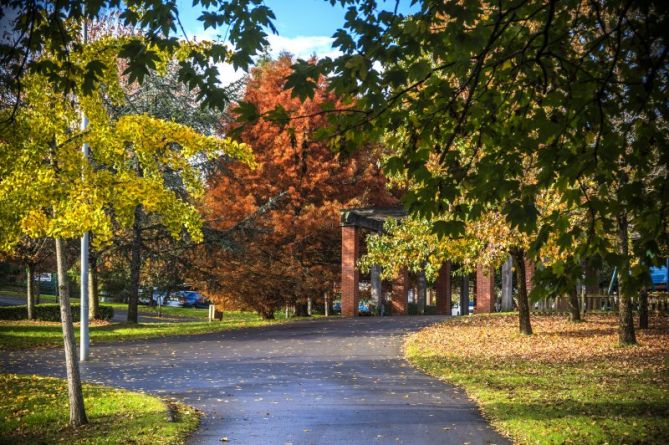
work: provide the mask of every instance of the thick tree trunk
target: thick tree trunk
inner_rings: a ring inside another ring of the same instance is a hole
[[[419,315],[424,315],[425,313],[427,293],[427,283],[426,279],[425,272],[421,270],[416,274],[417,292],[417,311]]]
[[[101,319],[100,310],[98,286],[97,259],[96,255],[89,255],[89,282],[88,280],[89,287],[89,319]]]
[[[139,291],[140,281],[141,259],[141,221],[142,213],[141,206],[137,205],[134,212],[133,235],[131,250],[130,277],[130,292],[129,296],[127,321],[131,323],[138,323],[138,311]]]
[[[648,329],[649,325],[648,299],[648,290],[644,287],[641,291],[639,295],[639,329]]]
[[[618,237],[620,254],[623,259],[623,263],[620,268],[618,275],[618,287],[619,293],[618,297],[619,315],[619,345],[625,345],[636,344],[636,339],[633,321],[633,313],[631,301],[632,295],[628,281],[630,266],[628,228],[628,222],[625,214],[621,213],[618,218]]]
[[[462,278],[460,296],[460,316],[468,315],[469,311],[469,275],[463,275]]]
[[[28,319],[31,320],[36,320],[35,302],[34,289],[35,289],[34,282],[34,267],[31,263],[27,263],[25,268],[26,274],[26,299]]]
[[[513,261],[510,255],[509,257],[502,266],[501,275],[502,273],[502,297],[501,312],[513,312]]]
[[[64,254],[64,243],[62,239],[55,239],[56,258],[57,264],[58,281],[59,285],[58,290],[62,328],[63,332],[65,359],[67,378],[70,415],[70,424],[76,427],[88,423],[85,411],[84,402],[79,371],[79,367],[76,355],[76,348],[70,303],[69,287],[67,280],[66,269]]]
[[[521,333],[527,335],[532,335],[532,329],[530,319],[530,309],[527,288],[525,266],[525,257],[523,249],[514,248],[511,252],[515,265],[518,281],[518,303],[517,301],[519,316],[519,328]]]
[[[573,286],[573,288],[569,294],[569,307],[570,321],[575,322],[581,321],[580,309],[580,305],[577,286]]]

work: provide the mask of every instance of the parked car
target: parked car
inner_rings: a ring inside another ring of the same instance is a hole
[[[459,316],[460,314],[460,305],[456,302],[452,307],[452,315],[455,316]],[[469,305],[469,314],[473,314],[475,309],[474,302],[470,300]]]
[[[167,296],[164,294],[158,294],[155,300],[162,299],[160,303],[164,306],[177,307],[184,307],[207,308],[211,303],[206,297],[195,291],[176,291]]]
[[[368,302],[360,301],[359,304],[358,308],[358,312],[360,316],[371,316],[373,311],[373,306],[372,304]]]

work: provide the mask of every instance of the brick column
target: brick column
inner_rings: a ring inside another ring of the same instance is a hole
[[[341,289],[342,298],[341,309],[342,316],[349,317],[353,317],[358,315],[359,294],[359,272],[356,267],[356,262],[359,256],[360,248],[360,228],[353,226],[342,226],[342,247],[341,258],[342,266]]]
[[[495,311],[494,269],[490,267],[484,267],[478,264],[476,271],[476,313],[489,313]]]
[[[393,281],[392,296],[392,315],[408,315],[408,301],[409,279],[408,272],[406,269],[402,269],[399,273],[398,277]]]
[[[437,299],[437,314],[442,315],[451,315],[451,299],[452,295],[451,290],[451,265],[450,261],[446,261],[441,266],[437,280],[435,284]]]

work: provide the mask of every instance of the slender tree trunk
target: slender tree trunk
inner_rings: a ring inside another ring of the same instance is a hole
[[[569,294],[569,307],[570,321],[575,322],[581,321],[580,310],[580,305],[577,286],[573,286],[573,287]]]
[[[515,247],[511,252],[514,261],[518,279],[518,303],[517,301],[519,316],[519,326],[521,334],[532,335],[532,329],[530,319],[530,309],[527,288],[525,266],[525,259],[524,250]]]
[[[422,270],[416,273],[417,299],[417,313],[420,315],[424,315],[425,313],[427,294],[427,283],[425,274],[426,273]]]
[[[468,315],[469,311],[469,276],[465,274],[462,277],[460,297],[460,316]]]
[[[85,411],[84,402],[76,353],[76,347],[70,303],[69,287],[67,281],[66,268],[64,254],[64,244],[63,239],[55,239],[58,280],[59,285],[58,290],[62,328],[63,332],[65,359],[67,376],[70,417],[70,424],[76,427],[88,423]]]
[[[644,287],[641,291],[639,295],[639,329],[648,329],[649,325],[648,299],[648,289]]]
[[[331,316],[330,315],[330,305],[328,293],[324,293],[324,311],[325,317]]]
[[[513,261],[510,255],[506,262],[503,264],[501,272],[502,276],[502,299],[501,312],[513,312]]]
[[[100,309],[98,285],[97,259],[96,255],[90,255],[89,258],[89,312],[89,319],[100,319]]]
[[[636,344],[636,339],[633,320],[632,297],[632,292],[628,282],[630,267],[628,228],[627,215],[623,212],[618,216],[618,234],[619,248],[623,261],[618,274],[618,282],[619,330],[619,341],[620,345],[625,345]]]
[[[130,292],[128,304],[128,310],[127,321],[131,323],[138,323],[138,311],[139,291],[140,281],[141,259],[141,223],[142,213],[141,206],[137,205],[134,212],[133,235],[131,250],[130,279]]]
[[[26,299],[28,319],[31,320],[35,320],[36,318],[35,304],[34,289],[34,267],[32,263],[27,263],[25,268],[26,274]]]

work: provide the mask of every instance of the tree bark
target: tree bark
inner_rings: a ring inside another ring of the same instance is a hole
[[[519,328],[521,333],[527,335],[532,335],[532,329],[530,319],[530,309],[527,288],[525,266],[525,255],[523,250],[515,247],[511,252],[516,270],[518,281],[518,303],[517,301],[519,316]]]
[[[469,276],[465,274],[462,277],[460,297],[460,316],[468,315],[469,311]]]
[[[138,323],[138,311],[139,291],[140,281],[141,259],[141,220],[142,214],[141,205],[137,205],[134,212],[133,235],[131,250],[130,279],[130,292],[128,304],[128,308],[127,321],[131,323]]]
[[[630,272],[630,266],[628,228],[627,215],[623,212],[618,217],[618,230],[619,252],[622,258],[622,263],[618,275],[618,287],[619,293],[618,297],[619,315],[619,345],[625,345],[636,344],[636,339],[633,320],[633,313],[631,301],[632,297],[632,293],[628,279]]]
[[[421,270],[416,274],[417,292],[417,311],[419,315],[424,315],[425,313],[427,293],[427,283],[426,279],[425,272]]]
[[[62,328],[63,332],[65,359],[67,378],[70,415],[70,424],[75,427],[88,423],[86,415],[79,371],[79,367],[76,355],[76,347],[70,303],[69,287],[67,281],[66,268],[64,254],[65,249],[63,240],[58,238],[55,242],[58,280],[59,285],[58,290]]]
[[[649,325],[648,299],[648,290],[644,287],[639,294],[639,329],[648,329]]]
[[[325,317],[331,316],[330,315],[330,303],[328,293],[324,293],[324,311]]]
[[[89,257],[89,312],[89,319],[101,319],[100,310],[98,286],[97,260],[96,256],[91,254]]]
[[[580,310],[580,305],[577,286],[573,286],[572,290],[569,293],[569,307],[570,321],[575,322],[581,321]]]
[[[26,274],[26,293],[27,315],[29,320],[35,320],[36,318],[35,304],[34,287],[34,267],[32,263],[27,263],[25,268]]]
[[[501,312],[513,312],[513,261],[510,255],[506,262],[503,264],[501,273],[502,275],[502,299]]]

